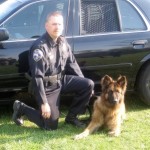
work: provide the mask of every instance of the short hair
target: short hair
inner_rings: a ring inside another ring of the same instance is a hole
[[[63,16],[61,12],[57,11],[51,13],[49,13],[46,18],[46,22],[48,22],[51,17],[54,16],[61,16],[63,19]]]

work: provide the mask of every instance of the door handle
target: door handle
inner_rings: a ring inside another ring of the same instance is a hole
[[[134,49],[141,49],[145,47],[145,45],[149,42],[146,40],[136,40],[138,41],[133,41],[132,44]]]

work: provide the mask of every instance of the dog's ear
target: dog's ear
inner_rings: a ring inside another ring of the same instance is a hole
[[[127,85],[127,81],[126,76],[122,76],[120,75],[117,80],[117,83],[121,86],[125,93]]]
[[[113,83],[113,80],[110,76],[106,75],[101,79],[100,83],[102,88],[102,92],[112,81]]]

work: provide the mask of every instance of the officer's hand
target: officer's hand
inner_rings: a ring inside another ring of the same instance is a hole
[[[48,103],[44,103],[46,104],[42,104],[41,107],[42,114],[43,118],[47,119],[50,118],[51,112],[50,107]]]

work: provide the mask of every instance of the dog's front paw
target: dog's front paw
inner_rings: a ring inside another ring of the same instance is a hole
[[[85,132],[82,132],[84,133],[79,134],[74,137],[74,140],[78,140],[86,137],[87,136],[89,135]]]
[[[120,135],[120,131],[116,130],[118,131],[110,131],[107,133],[111,136],[116,136],[116,137]]]
[[[74,140],[78,140],[83,138],[82,134],[79,134],[75,136],[74,139]]]

